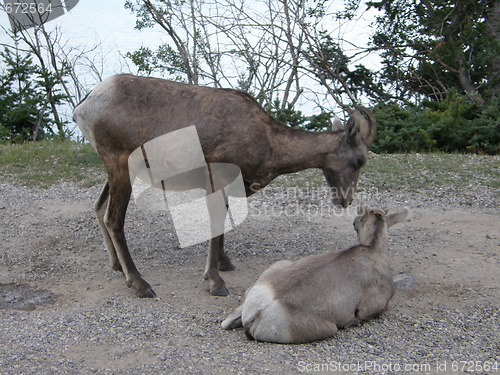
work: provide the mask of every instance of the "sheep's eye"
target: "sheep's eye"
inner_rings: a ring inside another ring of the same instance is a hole
[[[357,170],[363,167],[366,162],[366,158],[362,157],[358,157],[354,159],[353,159],[351,163],[352,167]]]

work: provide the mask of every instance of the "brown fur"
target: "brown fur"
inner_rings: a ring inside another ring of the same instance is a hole
[[[127,162],[131,152],[152,139],[188,126],[195,124],[207,163],[231,163],[240,167],[248,196],[264,187],[280,174],[294,172],[308,168],[322,168],[328,183],[337,191],[332,197],[335,204],[346,206],[351,202],[360,169],[366,161],[367,150],[375,135],[376,127],[375,120],[369,111],[361,107],[352,113],[344,131],[317,133],[293,130],[277,122],[259,106],[257,102],[248,95],[239,91],[186,85],[156,78],[148,78],[129,75],[116,75],[99,84],[75,109],[74,118],[84,135],[93,144],[103,161],[108,173],[108,179],[95,205],[95,209],[110,257],[113,268],[124,272],[128,284],[142,297],[155,296],[150,286],[140,275],[129,254],[123,230],[123,226],[131,189]],[[214,294],[227,294],[227,289],[217,270],[230,270],[234,266],[223,251],[223,235],[211,240],[205,275],[210,284],[210,291]]]

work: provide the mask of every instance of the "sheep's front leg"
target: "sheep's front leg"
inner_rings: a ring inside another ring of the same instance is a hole
[[[391,280],[386,284],[388,285],[383,285],[383,281],[379,281],[379,285],[371,288],[366,292],[366,296],[361,300],[357,308],[356,313],[356,317],[361,321],[365,321],[373,318],[377,316],[383,312],[387,309],[388,303],[394,293],[394,287]]]
[[[223,249],[224,241],[224,230],[225,222],[228,211],[227,198],[221,193],[224,200],[216,193],[207,196],[207,207],[209,212],[211,237],[204,275],[205,279],[209,281],[209,290],[212,295],[221,296],[225,296],[229,294],[223,279],[219,276],[219,266],[222,265],[226,270],[231,264],[229,258],[225,254]]]
[[[224,250],[224,235],[222,235],[220,240],[221,242],[219,246],[219,250],[218,265],[219,271],[232,271],[236,269],[231,260]]]
[[[219,272],[219,255],[222,250],[223,252],[223,241],[224,235],[222,234],[211,239],[210,242],[206,265],[205,271],[204,275],[205,279],[209,281],[209,289],[212,295],[219,296],[227,296],[229,293],[225,285],[224,280],[220,277]]]

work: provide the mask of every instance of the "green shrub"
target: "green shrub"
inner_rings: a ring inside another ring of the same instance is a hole
[[[380,153],[396,153],[407,152],[428,151],[432,150],[436,142],[429,134],[429,121],[418,108],[403,108],[393,103],[388,103],[390,104],[377,106],[372,110],[377,120],[377,136],[371,150]]]
[[[450,91],[446,100],[440,102],[424,101],[421,106],[411,106],[403,107],[393,103],[381,104],[374,107],[373,112],[377,120],[378,129],[376,138],[372,146],[372,150],[379,153],[440,151],[445,152],[471,152],[489,154],[496,154],[500,152],[500,98],[492,97],[480,108],[473,104],[467,96]]]

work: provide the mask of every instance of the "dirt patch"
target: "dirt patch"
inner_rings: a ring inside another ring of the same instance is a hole
[[[0,183],[0,233],[2,240],[0,255],[0,338],[3,348],[0,354],[1,373],[66,373],[145,374],[170,373],[182,374],[345,373],[471,373],[465,365],[479,363],[473,373],[495,373],[492,366],[500,360],[499,333],[500,319],[499,306],[500,220],[497,208],[464,207],[437,202],[423,207],[419,196],[401,194],[367,198],[365,205],[394,208],[409,206],[413,214],[411,220],[389,229],[393,273],[401,280],[387,312],[369,323],[342,331],[330,339],[304,345],[277,345],[248,341],[242,331],[223,331],[219,324],[239,302],[244,292],[271,263],[343,248],[357,242],[350,215],[337,216],[333,213],[307,216],[307,200],[300,202],[301,210],[283,209],[291,204],[270,195],[252,198],[250,215],[245,224],[226,236],[226,247],[236,266],[236,271],[222,273],[231,294],[227,297],[212,297],[206,291],[206,284],[202,277],[206,253],[206,243],[180,249],[167,214],[140,211],[133,203],[130,207],[126,227],[129,245],[137,265],[159,296],[154,299],[138,299],[127,289],[122,275],[111,270],[96,220],[91,208],[99,188],[84,189],[62,183],[49,190],[28,189]],[[2,307],[15,302],[50,301],[28,311]],[[397,371],[374,371],[376,365],[399,366]],[[269,209],[264,216],[262,209],[266,204]]]
[[[42,289],[37,289],[25,284],[0,284],[0,309],[8,309],[31,310],[35,309],[36,305],[40,305],[46,303],[51,303],[55,301],[56,297],[51,291]]]

